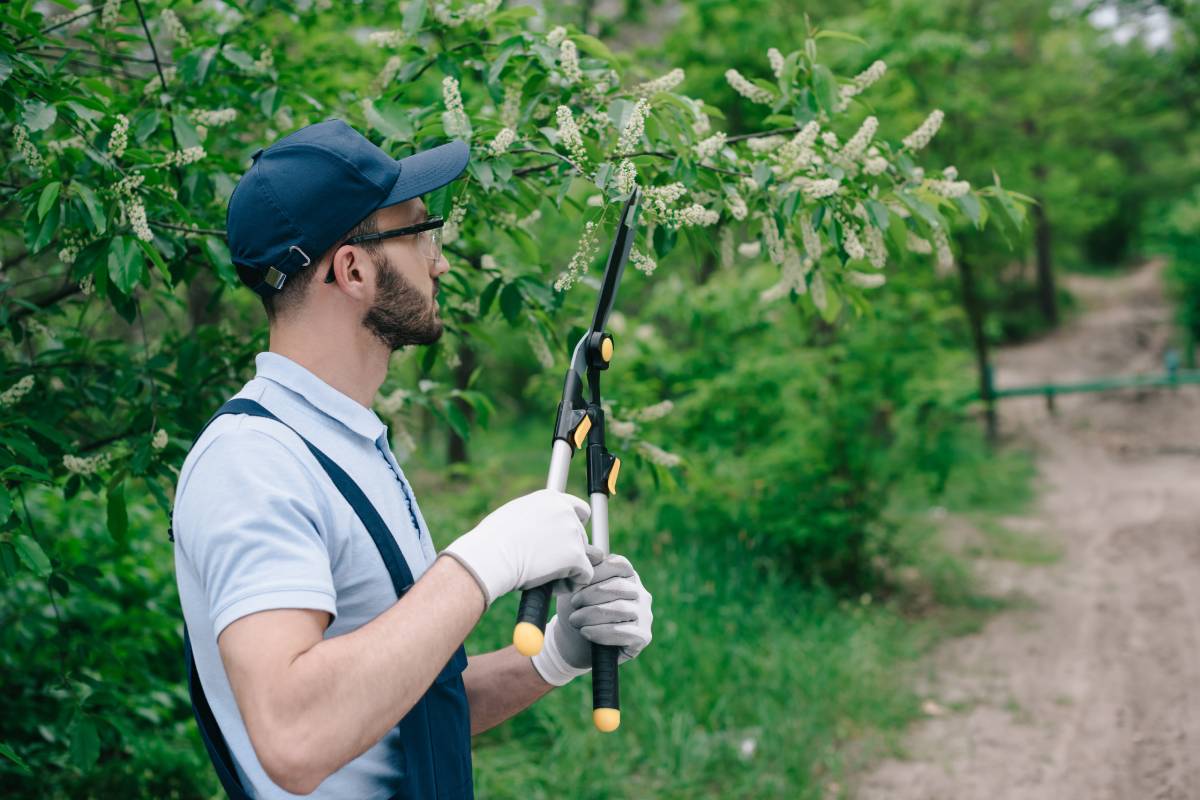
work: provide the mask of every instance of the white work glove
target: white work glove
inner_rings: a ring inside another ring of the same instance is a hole
[[[585,551],[587,539],[583,524],[590,517],[590,507],[585,501],[565,493],[543,489],[510,501],[488,515],[473,529],[452,542],[441,554],[451,556],[472,574],[483,592],[487,606],[509,591],[536,587],[560,578],[591,580],[593,568]]]
[[[652,639],[652,597],[627,559],[619,555],[604,556],[599,548],[587,545],[587,554],[595,570],[591,578],[562,582],[563,590],[556,592],[557,612],[547,625],[544,648],[532,659],[535,668],[547,683],[560,686],[591,670],[591,643],[619,646],[618,665],[637,656]]]

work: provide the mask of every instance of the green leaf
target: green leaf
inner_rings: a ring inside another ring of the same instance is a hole
[[[74,182],[72,187],[83,202],[91,221],[93,230],[98,234],[102,234],[106,231],[107,220],[100,202],[91,187],[79,182]]]
[[[813,38],[818,39],[829,38],[845,40],[860,44],[866,46],[868,42],[857,36],[846,32],[830,30],[823,30],[816,33]]]
[[[70,752],[72,761],[81,772],[86,773],[91,770],[98,760],[100,752],[100,739],[95,724],[88,718],[82,715],[77,717],[71,728]]]
[[[13,70],[12,62],[9,56],[4,53],[0,53],[0,84],[4,83],[11,74]]]
[[[446,403],[446,418],[451,427],[458,436],[464,440],[469,440],[470,436],[470,423],[463,411],[456,402],[452,401]]]
[[[272,86],[259,93],[259,105],[265,117],[269,118],[273,117],[277,110],[278,104],[278,87]]]
[[[832,72],[825,65],[817,64],[813,71],[813,90],[818,102],[826,112],[832,114],[836,105],[839,94],[837,84]]]
[[[610,63],[614,62],[616,59],[614,55],[605,44],[595,37],[585,34],[573,34],[568,37],[574,41],[580,50],[588,54],[604,60]]]
[[[503,278],[497,277],[488,284],[480,295],[479,312],[479,317],[482,318],[486,316],[498,292],[503,285]]]
[[[210,262],[223,282],[230,287],[240,286],[241,282],[233,265],[231,255],[225,242],[217,236],[207,236],[204,241],[203,246]]]
[[[14,546],[21,561],[38,577],[46,577],[52,570],[52,564],[38,542],[28,535],[20,534],[14,539]]]
[[[451,185],[447,184],[425,195],[425,200],[427,211],[430,216],[448,217],[451,207],[452,194],[451,189]]]
[[[199,135],[192,123],[183,114],[174,114],[172,118],[173,129],[180,148],[185,149],[202,145]]]
[[[890,223],[890,218],[889,211],[885,204],[875,199],[867,199],[866,206],[871,218],[877,227],[883,231],[887,231]]]
[[[27,775],[31,775],[32,771],[29,767],[8,744],[0,743],[0,756],[10,761],[22,772]],[[3,75],[2,71],[0,71],[0,75]]]
[[[142,273],[143,263],[142,257],[135,240],[122,236],[114,238],[110,243],[108,255],[108,274],[114,286],[124,294],[130,294],[140,278]]]
[[[242,50],[232,45],[225,45],[221,51],[223,57],[235,66],[247,72],[255,72],[257,68],[255,66],[255,60],[248,54]]]
[[[366,119],[369,125],[383,133],[385,137],[405,141],[411,141],[414,132],[411,119],[407,114],[404,109],[393,104],[378,107],[368,99],[363,105]]]
[[[32,252],[40,252],[53,240],[58,230],[61,219],[60,206],[53,203],[46,217],[42,222],[31,246]]]
[[[195,50],[188,53],[178,61],[179,74],[185,83],[194,86],[199,86],[204,83],[217,51],[214,46],[200,50]]]
[[[523,302],[521,293],[519,287],[516,283],[510,283],[504,287],[500,294],[500,305],[502,313],[511,325],[515,325],[519,318],[521,309]]]
[[[6,487],[0,484],[0,524],[7,522],[13,510],[12,497]]]
[[[123,545],[127,544],[128,520],[128,515],[124,491],[124,483],[120,482],[114,486],[110,486],[107,493],[107,523],[108,529],[114,540]]]
[[[173,277],[168,270],[167,266],[157,248],[153,243],[143,241],[139,239],[137,242],[143,252],[152,262],[158,270],[169,287],[173,285]]]
[[[38,220],[44,220],[50,208],[58,199],[61,189],[61,182],[57,181],[52,181],[45,186],[40,197],[37,208]]]
[[[427,7],[426,0],[412,0],[408,5],[404,12],[402,24],[402,29],[407,35],[411,36],[421,29],[425,18]]]
[[[955,199],[956,203],[959,207],[968,217],[977,228],[981,227],[982,223],[982,207],[977,197],[969,193]]]
[[[40,100],[26,100],[23,105],[23,123],[30,132],[45,130],[53,124],[57,117],[57,110],[53,107]]]

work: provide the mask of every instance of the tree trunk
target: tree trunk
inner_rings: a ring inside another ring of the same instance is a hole
[[[1057,325],[1059,318],[1056,288],[1051,249],[1051,226],[1046,213],[1043,199],[1037,196],[1033,211],[1035,226],[1035,243],[1037,274],[1037,292],[1039,307],[1046,321],[1051,325]],[[1035,174],[1044,173],[1044,167],[1035,168]]]
[[[985,406],[985,422],[988,441],[994,443],[997,433],[997,424],[994,392],[987,340],[984,331],[984,311],[980,303],[972,264],[968,259],[965,243],[958,261],[961,282],[961,295],[964,308],[967,314],[978,373],[980,397]]]

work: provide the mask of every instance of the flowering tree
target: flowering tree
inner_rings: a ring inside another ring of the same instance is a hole
[[[345,118],[397,157],[454,137],[472,144],[472,160],[466,178],[426,199],[432,213],[448,216],[444,239],[453,259],[467,266],[446,278],[450,338],[461,345],[505,324],[525,333],[543,366],[550,368],[571,316],[573,288],[595,266],[624,197],[637,184],[647,198],[631,261],[647,277],[683,240],[724,260],[769,258],[780,276],[761,301],[792,300],[833,321],[848,306],[862,309],[900,251],[927,252],[942,269],[953,262],[948,222],[959,216],[983,226],[990,212],[1020,222],[1020,200],[998,185],[973,188],[952,169],[920,167],[920,153],[944,122],[940,110],[897,141],[887,140],[865,101],[887,67],[877,60],[852,77],[838,78],[820,60],[819,46],[847,35],[813,28],[798,47],[771,48],[755,76],[728,70],[726,80],[743,100],[766,110],[765,130],[723,130],[723,110],[678,91],[686,75],[676,67],[660,77],[640,73],[600,41],[569,27],[547,27],[532,8],[410,0],[397,28],[389,4],[202,2],[173,9],[149,0],[109,0],[49,16],[28,3],[0,4],[0,102],[6,139],[0,317],[6,331],[0,363],[0,572],[11,580],[37,579],[53,601],[93,577],[89,555],[65,545],[36,524],[32,497],[51,488],[69,500],[85,489],[106,500],[106,525],[120,553],[129,552],[127,484],[146,491],[165,512],[178,463],[203,419],[238,385],[262,340],[261,315],[238,285],[223,232],[225,202],[255,149],[302,125],[333,116]],[[389,417],[420,404],[465,437],[469,423],[461,404],[486,412],[485,394],[425,380],[415,388],[389,383],[378,408]],[[94,705],[63,722],[81,769],[96,761],[102,738]],[[580,232],[566,265],[551,260],[541,243],[565,228]],[[441,345],[423,355],[423,365],[461,365],[462,350]],[[654,406],[612,426],[619,438],[664,410]],[[66,694],[82,701],[64,660],[61,676]],[[670,456],[643,442],[642,454],[669,466]],[[220,325],[210,323],[216,305],[225,311]]]

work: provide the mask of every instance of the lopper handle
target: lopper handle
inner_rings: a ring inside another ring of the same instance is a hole
[[[541,651],[543,644],[553,586],[552,582],[526,590],[522,594],[518,614],[518,620],[514,629],[513,640],[516,649],[524,656],[532,657]]]
[[[619,683],[618,666],[619,647],[599,644],[592,642],[592,651],[593,722],[598,730],[605,733],[615,731],[620,723]]]

